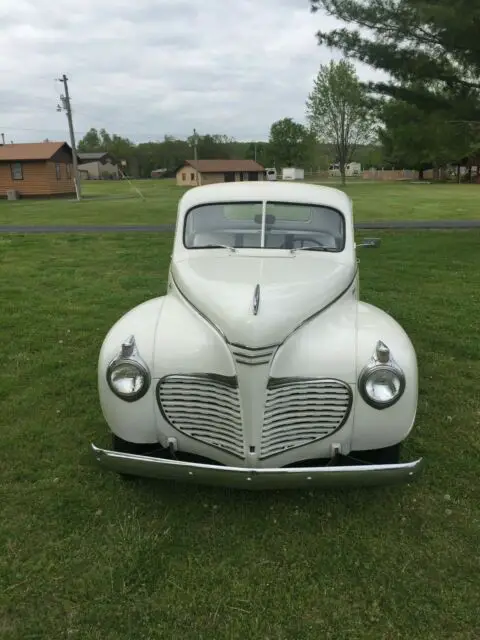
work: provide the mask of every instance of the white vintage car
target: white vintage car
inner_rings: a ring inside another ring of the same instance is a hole
[[[125,475],[135,475],[252,489],[377,484],[411,481],[423,467],[423,459],[400,463],[400,445],[414,426],[418,393],[416,353],[408,336],[394,319],[374,306],[359,301],[359,281],[351,200],[340,190],[307,184],[289,184],[264,181],[217,184],[193,188],[180,199],[167,294],[144,302],[121,317],[106,336],[99,357],[98,380],[101,409],[114,437],[111,450],[91,446],[100,465]]]

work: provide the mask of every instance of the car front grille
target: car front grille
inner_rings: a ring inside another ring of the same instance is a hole
[[[262,347],[254,348],[236,344],[230,342],[229,346],[237,363],[252,366],[269,364],[278,345],[273,345]]]
[[[352,403],[352,393],[350,387],[341,381],[325,379],[270,379],[268,386],[265,407],[260,456],[262,459],[279,454],[287,450],[306,445],[329,436],[342,427],[349,415]]]
[[[244,444],[239,393],[236,378],[211,374],[200,374],[196,375],[171,375],[161,379],[157,387],[157,398],[161,411],[170,425],[182,433],[206,444],[226,451],[238,457],[244,458]]]

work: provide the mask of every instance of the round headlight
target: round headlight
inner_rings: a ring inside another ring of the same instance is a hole
[[[391,406],[401,398],[405,388],[405,379],[403,373],[399,370],[384,366],[378,366],[364,372],[361,376],[359,383],[359,389],[362,396],[367,403],[372,406],[379,409]]]
[[[149,375],[145,368],[138,363],[133,361],[121,361],[111,365],[107,373],[107,381],[112,391],[120,398],[127,401],[132,401],[137,400],[143,396],[148,389],[149,383]]]

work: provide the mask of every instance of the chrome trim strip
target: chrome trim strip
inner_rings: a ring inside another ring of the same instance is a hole
[[[356,279],[358,272],[358,264],[353,276],[349,283],[340,294],[339,294],[331,301],[328,304],[305,319],[298,325],[287,335],[279,346],[281,346],[295,333],[308,323],[317,317],[322,313],[328,309],[345,295],[354,283]]]
[[[258,489],[293,489],[318,487],[332,487],[349,486],[353,487],[398,484],[414,481],[424,467],[424,458],[401,464],[376,465],[271,468],[247,468],[184,462],[153,457],[122,453],[100,448],[91,443],[92,451],[98,463],[104,468],[120,473],[153,478],[253,490]]]
[[[253,302],[253,314],[256,316],[258,313],[260,302],[260,284],[257,284],[254,291]]]
[[[207,316],[192,303],[185,295],[181,290],[175,279],[173,273],[171,273],[171,278],[174,285],[179,294],[185,302],[193,308],[206,322],[220,334],[224,341],[228,343],[227,337],[221,329]]]
[[[241,344],[227,341],[227,345],[228,344],[233,347],[240,348],[249,351],[264,351],[273,349],[279,346],[278,344],[268,345],[260,347],[251,347]]]

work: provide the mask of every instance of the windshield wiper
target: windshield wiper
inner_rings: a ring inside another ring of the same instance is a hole
[[[237,251],[236,250],[235,248],[227,245],[219,244],[210,244],[206,245],[201,245],[203,246],[198,248],[222,248],[227,249],[233,252]]]
[[[328,247],[312,246],[314,247],[302,247],[294,249],[291,249],[292,253],[299,251],[308,251],[327,252],[337,252],[336,248]]]

